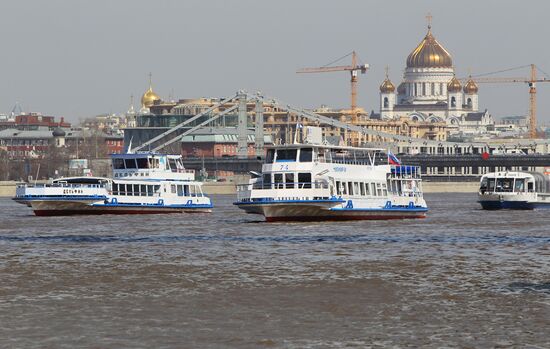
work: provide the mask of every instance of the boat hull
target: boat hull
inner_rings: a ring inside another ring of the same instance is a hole
[[[477,202],[479,202],[483,209],[488,210],[499,210],[503,209],[520,210],[531,210],[541,208],[550,208],[550,203],[546,202],[522,201],[514,201],[502,200],[504,201],[496,200],[481,200]]]
[[[234,203],[248,213],[263,215],[267,222],[298,221],[336,221],[359,220],[379,220],[402,219],[425,218],[428,210],[422,207],[415,207],[411,208],[407,207],[378,208],[364,209],[357,208],[353,209],[342,208],[329,203],[325,204],[299,204],[295,203],[289,204],[274,204]]]
[[[50,200],[46,201],[41,201],[37,200],[31,202],[31,206],[36,216],[59,216],[82,215],[100,215],[109,214],[113,215],[132,214],[157,214],[180,213],[210,213],[213,205],[153,205],[111,204],[97,203],[85,201],[54,201]]]

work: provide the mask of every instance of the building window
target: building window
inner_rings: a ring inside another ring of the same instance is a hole
[[[456,107],[456,99],[453,95],[453,97],[451,97],[451,107]]]
[[[472,99],[470,98],[467,99],[467,104],[469,108],[472,108]]]
[[[387,97],[384,97],[384,103],[383,101],[384,108],[388,108],[389,106],[389,102]]]

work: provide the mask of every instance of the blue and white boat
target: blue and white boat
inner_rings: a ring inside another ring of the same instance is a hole
[[[202,192],[202,183],[194,181],[194,171],[188,170],[183,167],[180,155],[164,155],[152,153],[139,153],[135,154],[112,154],[113,178],[87,177],[59,178],[48,184],[23,185],[17,186],[15,201],[31,207],[36,215],[40,216],[86,214],[143,214],[193,212],[210,212],[213,206],[209,197]]]
[[[520,172],[504,171],[502,172],[494,172],[483,175],[480,182],[480,186],[478,196],[478,201],[481,205],[483,209],[489,210],[506,209],[517,209],[530,210],[538,208],[550,208],[550,179],[544,174],[536,172]]]
[[[420,169],[412,166],[392,165],[388,163],[377,164],[384,149],[323,145],[319,131],[316,136],[306,137],[305,143],[276,146],[268,148],[265,162],[262,166],[262,173],[254,175],[248,184],[237,186],[237,200],[234,204],[248,213],[263,215],[267,221],[365,220],[376,219],[422,218],[426,216],[428,208],[423,197]]]

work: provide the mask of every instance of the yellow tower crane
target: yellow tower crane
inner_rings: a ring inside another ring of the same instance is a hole
[[[297,70],[297,73],[320,73],[342,71],[349,71],[351,76],[351,110],[353,119],[355,120],[357,116],[357,84],[358,72],[361,72],[361,74],[365,74],[370,65],[366,64],[357,64],[357,56],[355,51],[354,51],[324,66],[315,68],[304,68]],[[337,66],[330,66],[333,64],[341,60],[350,56],[352,60],[351,65]]]
[[[529,87],[530,100],[529,111],[529,137],[534,140],[537,136],[536,131],[537,124],[536,109],[536,83],[550,82],[550,79],[545,78],[541,79],[537,78],[537,67],[533,64],[529,64],[531,70],[530,77],[473,77],[462,79],[460,80],[466,80],[471,79],[477,83],[527,83]],[[496,73],[528,67],[526,66],[503,70]],[[487,73],[482,75],[488,75]]]

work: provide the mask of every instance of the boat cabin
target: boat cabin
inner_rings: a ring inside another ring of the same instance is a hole
[[[194,171],[185,169],[180,155],[164,155],[152,153],[138,153],[136,154],[114,154],[111,156],[112,160],[113,174],[114,178],[130,178],[139,179],[147,178],[164,179],[185,180],[194,181]]]
[[[495,172],[484,175],[481,180],[479,190],[480,194],[501,193],[532,193],[536,192],[541,193],[548,193],[550,190],[550,185],[548,177],[541,173],[533,172]]]

